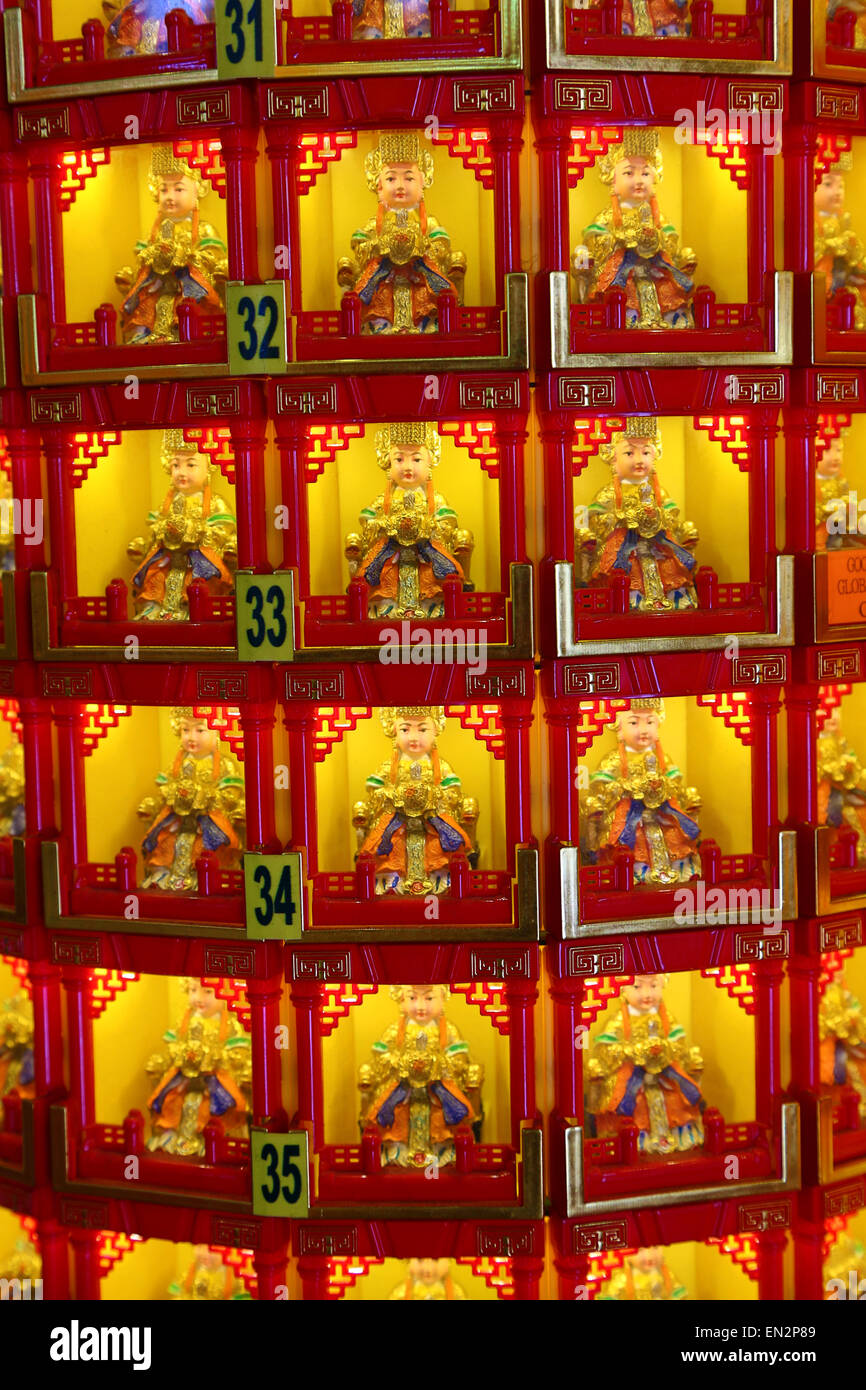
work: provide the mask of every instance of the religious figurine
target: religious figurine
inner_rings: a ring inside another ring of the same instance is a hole
[[[662,438],[655,417],[628,418],[625,431],[614,434],[610,443],[601,445],[600,456],[611,466],[612,480],[596,496],[588,509],[588,526],[578,526],[575,533],[576,555],[586,554],[589,581],[605,579],[617,570],[629,575],[629,604],[630,610],[660,613],[699,607],[692,576],[697,563],[692,551],[699,539],[695,525],[679,518],[679,508],[660,486],[655,466],[662,453]],[[576,519],[585,508],[576,509]]]
[[[236,567],[236,521],[226,502],[212,490],[211,478],[214,470],[206,454],[198,452],[196,444],[185,440],[182,428],[164,430],[161,462],[172,482],[159,510],[148,515],[149,536],[133,538],[126,551],[131,558],[144,560],[132,578],[136,619],[178,621],[189,619],[188,589],[193,580],[202,579],[212,597],[222,597],[233,592],[233,572]]]
[[[38,1282],[41,1278],[42,1272],[41,1257],[29,1238],[23,1237],[17,1241],[13,1250],[0,1257],[0,1300],[7,1301],[16,1300],[17,1294],[26,1300],[42,1298],[41,1289]],[[12,1281],[17,1281],[20,1287],[16,1290]]]
[[[193,300],[204,313],[223,313],[223,284],[228,273],[227,248],[211,224],[200,221],[199,203],[211,190],[200,171],[175,154],[171,145],[160,145],[153,148],[148,188],[159,209],[148,238],[136,244],[137,269],[125,267],[114,277],[119,288],[126,293],[121,306],[121,324],[125,344],[177,343],[179,339],[177,308],[182,299]]]
[[[360,513],[361,532],[346,536],[346,551],[351,577],[360,574],[368,584],[368,617],[436,619],[445,615],[442,581],[451,575],[464,582],[464,570],[461,560],[468,563],[473,543],[472,532],[458,530],[457,514],[433,487],[432,471],[441,461],[441,441],[435,425],[420,423],[387,424],[375,434],[377,462],[386,474],[385,491]]]
[[[815,270],[824,274],[827,304],[832,304],[841,293],[851,293],[855,296],[853,324],[856,329],[866,328],[866,251],[860,238],[851,226],[851,215],[845,211],[845,183],[843,175],[852,171],[853,158],[851,150],[841,152],[837,161],[822,173],[814,193],[814,228]]]
[[[843,1231],[824,1265],[825,1290],[827,1302],[852,1299],[861,1300],[866,1292],[866,1249],[862,1241]]]
[[[220,868],[239,871],[244,834],[244,779],[236,758],[221,746],[217,731],[209,727],[205,715],[211,711],[205,708],[199,715],[190,707],[177,707],[171,710],[171,728],[180,740],[180,747],[169,772],[156,775],[157,794],[144,799],[137,813],[150,824],[142,844],[145,874],[141,887],[178,892],[191,891],[197,887],[196,864],[203,851],[215,851]]]
[[[613,146],[596,162],[602,182],[612,187],[611,202],[584,231],[584,243],[574,250],[573,270],[580,302],[604,303],[612,289],[626,292],[626,325],[630,328],[658,329],[694,327],[693,311],[695,255],[689,247],[678,251],[678,235],[673,225],[665,222],[657,204],[655,189],[664,172],[657,130],[631,127],[624,132],[622,144]]]
[[[473,839],[479,809],[474,799],[463,796],[460,780],[438,751],[436,740],[446,724],[443,706],[411,707],[382,707],[379,715],[385,735],[393,740],[393,753],[367,780],[367,797],[354,805],[352,822],[358,835],[359,853],[375,857],[376,892],[419,895],[446,893],[450,887],[450,861],[459,851],[477,857]]]
[[[858,1096],[858,1113],[861,1120],[866,1121],[866,1023],[860,1002],[845,985],[844,966],[840,963],[830,974],[830,980],[822,996],[819,1008],[820,1081],[823,1086],[831,1087],[837,1096],[841,1087],[852,1087]]]
[[[847,827],[857,834],[856,854],[858,865],[866,864],[866,771],[842,732],[840,710],[836,706],[828,715],[817,738],[818,824],[833,826],[838,832]]]
[[[364,160],[367,185],[378,201],[378,215],[351,236],[352,255],[339,260],[337,279],[343,290],[357,292],[361,302],[361,331],[366,334],[433,333],[438,331],[438,300],[444,293],[461,288],[466,266],[465,254],[452,252],[449,235],[425,209],[425,192],[433,182],[433,156],[416,131],[382,132],[378,145]]]
[[[228,1301],[249,1300],[250,1296],[243,1283],[229,1266],[224,1264],[219,1254],[205,1245],[195,1245],[193,1253],[193,1260],[182,1279],[173,1283],[169,1288],[170,1299],[177,1301]]]
[[[854,15],[853,40],[853,46],[856,51],[866,48],[866,3],[862,0],[827,0],[827,20],[833,20],[847,14]]]
[[[626,36],[645,37],[687,37],[691,33],[688,18],[689,0],[622,0],[622,34]],[[609,0],[566,0],[571,9],[601,9],[608,5]]]
[[[468,1045],[444,1015],[449,989],[446,985],[395,985],[390,992],[400,1009],[400,1021],[389,1026],[372,1048],[373,1060],[359,1069],[360,1127],[377,1126],[381,1137],[381,1165],[421,1169],[434,1164],[441,1167],[455,1163],[454,1135],[458,1127],[480,1126],[482,1115],[480,1093],[484,1068],[471,1060]]]
[[[0,837],[24,835],[25,831],[24,787],[25,783],[24,764],[24,749],[16,736],[0,757]]]
[[[181,10],[196,24],[214,24],[214,0],[131,0],[125,4],[120,0],[103,0],[103,11],[107,22],[106,41],[106,58],[123,58],[168,52],[168,40],[165,19],[170,10]]]
[[[147,1102],[154,1131],[147,1148],[185,1157],[201,1157],[205,1152],[204,1128],[214,1123],[226,1137],[246,1137],[248,1106],[246,1094],[251,1080],[251,1041],[222,999],[199,979],[189,978],[183,982],[188,994],[188,1007],[178,1028],[163,1034],[167,1055],[155,1054],[147,1063],[147,1074],[158,1081]]]
[[[634,852],[634,882],[667,885],[687,881],[700,873],[699,824],[687,813],[700,809],[701,801],[698,791],[686,786],[679,768],[667,765],[660,741],[660,725],[665,716],[664,701],[658,698],[631,699],[628,709],[619,713],[616,722],[617,750],[605,756],[593,775],[581,810],[586,824],[586,847],[590,863],[609,862],[617,845]]]
[[[409,1259],[407,1263],[407,1277],[390,1293],[388,1301],[463,1301],[467,1296],[460,1286],[454,1282],[451,1273],[452,1260],[446,1258],[438,1259]]]
[[[598,1296],[599,1301],[681,1301],[688,1297],[686,1288],[678,1282],[666,1264],[663,1246],[640,1248],[632,1255],[626,1257],[622,1266],[607,1282]]]
[[[13,1094],[30,1100],[35,1096],[34,1019],[32,1002],[24,992],[20,991],[0,1003],[0,1098]]]
[[[621,987],[619,1009],[611,1015],[593,1040],[587,1066],[586,1109],[594,1137],[603,1138],[618,1134],[620,1117],[633,1119],[639,1131],[638,1146],[641,1153],[658,1155],[687,1151],[704,1145],[702,1113],[705,1106],[699,1083],[704,1064],[698,1048],[688,1046],[684,1029],[670,1016],[663,1001],[665,974],[636,975],[633,984]]]
[[[431,28],[429,10],[429,0],[353,0],[353,39],[360,40],[431,37]],[[449,0],[449,7],[453,8],[455,0]]]
[[[11,478],[0,469],[0,571],[15,571],[14,531],[14,504]]]
[[[855,547],[863,545],[859,532],[851,533],[848,529],[848,518],[851,496],[850,486],[844,474],[843,441],[841,435],[824,438],[818,436],[815,449],[815,477],[816,551]]]

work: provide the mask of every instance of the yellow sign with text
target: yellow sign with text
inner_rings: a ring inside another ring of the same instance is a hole
[[[304,916],[304,899],[301,854],[295,850],[281,855],[270,855],[247,853],[243,855],[247,937],[254,940],[298,940],[302,939]]]
[[[306,1218],[309,1213],[309,1139],[306,1131],[297,1131],[284,1134],[272,1134],[251,1128],[250,1137],[252,1169],[253,1209],[254,1215],[290,1218]]]
[[[294,594],[292,573],[286,571],[259,575],[246,571],[238,571],[235,578],[235,590],[238,660],[242,662],[291,662],[294,658]]]
[[[827,575],[827,620],[829,625],[866,624],[866,547],[826,551]]]
[[[285,281],[276,280],[257,284],[226,282],[226,328],[228,344],[229,372],[233,375],[269,375],[284,374],[287,369],[287,322]]]
[[[276,67],[276,6],[273,0],[216,0],[215,18],[216,24],[217,65],[220,78],[265,78],[273,75]]]

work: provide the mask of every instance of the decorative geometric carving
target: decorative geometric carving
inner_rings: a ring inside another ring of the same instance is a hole
[[[235,1276],[240,1279],[250,1296],[255,1297],[257,1285],[257,1278],[252,1257],[250,1252],[227,1246],[211,1244],[208,1247],[211,1252],[219,1256],[223,1264],[230,1268]]]
[[[82,400],[79,392],[70,392],[66,394],[35,394],[30,397],[31,421],[36,424],[67,424],[76,423],[82,419]]]
[[[742,472],[749,472],[751,460],[748,433],[748,421],[743,417],[712,417],[702,416],[693,418],[694,427],[706,433],[711,440],[720,444],[724,452],[732,457]]]
[[[72,965],[88,967],[99,967],[102,961],[102,943],[99,937],[74,938],[65,933],[62,937],[51,937],[51,960],[54,965]]]
[[[518,409],[520,404],[520,382],[518,378],[506,378],[491,380],[482,376],[472,379],[460,379],[458,389],[459,408],[467,410],[477,410]]]
[[[501,1035],[508,1036],[510,1028],[510,1012],[508,1002],[504,998],[505,982],[475,981],[466,984],[454,983],[450,986],[452,992],[462,994],[468,1002],[478,1008],[483,1016],[489,1019]]]
[[[90,1202],[77,1198],[61,1197],[59,1218],[62,1225],[91,1230],[103,1230],[111,1225],[110,1207],[108,1202]]]
[[[208,976],[212,975],[228,981],[244,981],[255,974],[256,963],[255,950],[253,946],[239,948],[228,945],[206,946],[204,952],[204,961],[205,971]]]
[[[127,1236],[124,1232],[108,1231],[102,1231],[102,1238],[97,1257],[100,1276],[106,1276],[114,1266],[143,1239],[138,1236]]]
[[[487,1227],[478,1227],[476,1231],[476,1250],[480,1257],[503,1257],[528,1256],[533,1253],[533,1233],[531,1228],[516,1229],[504,1227],[495,1228]]]
[[[348,950],[319,950],[315,954],[292,952],[292,979],[296,981],[315,980],[325,983],[332,981],[348,981],[351,969],[351,956]]]
[[[863,945],[863,931],[861,919],[857,917],[840,921],[821,923],[820,930],[820,948],[822,952],[838,951]]]
[[[629,701],[622,699],[601,699],[594,701],[581,701],[579,721],[574,733],[577,740],[577,753],[579,757],[585,756],[600,733],[615,722],[618,713],[629,707]]]
[[[82,727],[82,749],[84,756],[89,756],[112,729],[118,727],[121,719],[130,716],[133,707],[127,705],[87,704],[80,716]]]
[[[307,388],[295,383],[278,383],[277,388],[277,415],[306,414],[315,414],[332,415],[336,413],[338,402],[336,385],[332,383]]]
[[[818,132],[814,165],[814,178],[816,187],[820,183],[822,176],[837,164],[841,154],[849,152],[851,148],[851,136],[843,132]]]
[[[226,702],[238,700],[242,701],[247,698],[247,675],[245,671],[222,672],[212,669],[198,668],[196,672],[196,695],[200,702]]]
[[[751,962],[777,958],[786,959],[789,953],[790,938],[787,930],[780,929],[771,933],[738,933],[735,939],[735,954],[740,961]]]
[[[191,416],[220,417],[234,417],[240,415],[240,396],[237,386],[223,386],[216,388],[209,388],[201,386],[189,386],[186,392],[186,404],[187,414]]]
[[[822,998],[833,978],[844,969],[844,961],[851,958],[854,953],[853,946],[826,951],[822,955],[821,968],[818,983],[819,994]]]
[[[495,171],[492,154],[489,148],[490,135],[487,130],[467,129],[449,129],[441,128],[433,137],[433,143],[446,146],[450,155],[454,158],[459,158],[465,168],[473,173],[477,181],[486,189],[492,189],[494,185]]]
[[[739,1206],[738,1211],[738,1228],[740,1233],[764,1232],[789,1228],[792,1217],[792,1204],[786,1200],[764,1206]]]
[[[735,684],[757,685],[764,684],[784,684],[788,677],[787,655],[781,652],[761,657],[754,656],[735,658],[733,662],[733,679]]]
[[[365,995],[376,993],[378,988],[376,984],[364,983],[354,985],[349,981],[337,983],[324,983],[323,988],[323,997],[319,1007],[320,1029],[323,1036],[329,1036],[336,1028],[342,1019],[348,1016],[351,1009],[361,1003]]]
[[[752,737],[750,699],[750,694],[739,692],[725,692],[720,694],[701,694],[697,696],[697,703],[701,706],[709,709],[714,716],[722,719],[726,727],[732,730],[740,741],[747,747],[751,746]]]
[[[819,685],[819,703],[816,713],[816,724],[818,735],[822,732],[824,726],[833,711],[840,708],[842,700],[851,693],[852,687],[850,683],[840,683],[829,685]]]
[[[818,679],[827,678],[837,680],[846,677],[859,677],[861,668],[859,648],[854,647],[835,652],[819,649],[818,654]]]
[[[738,368],[736,373],[729,378],[726,384],[726,397],[730,386],[734,388],[729,397],[731,403],[772,404],[780,404],[784,403],[785,389],[784,376],[780,373],[771,373],[764,374],[744,373]]]
[[[558,382],[558,404],[562,407],[587,408],[609,406],[614,406],[616,401],[616,379],[613,375],[601,377],[587,377],[569,376],[561,377]]]
[[[818,118],[826,116],[838,119],[848,119],[859,122],[859,89],[850,87],[835,87],[820,85],[815,90],[815,113]]]
[[[843,1188],[828,1188],[824,1194],[824,1212],[826,1218],[853,1214],[860,1210],[866,1203],[866,1181],[861,1180]]]
[[[90,472],[96,465],[100,459],[106,457],[110,448],[121,444],[122,435],[115,431],[80,432],[73,435],[72,442],[76,447],[76,452],[70,466],[73,487],[77,488],[81,486]]]
[[[751,186],[752,178],[752,163],[741,142],[732,140],[728,144],[719,139],[707,139],[703,144],[708,157],[716,159],[722,168],[727,172],[738,189],[745,190]]]
[[[60,697],[78,699],[88,699],[92,692],[92,673],[91,669],[67,671],[54,668],[49,670],[43,669],[41,673],[43,697],[54,698]]]
[[[78,194],[88,181],[96,176],[99,168],[110,163],[110,147],[96,147],[96,148],[65,152],[60,159],[62,174],[59,190],[59,199],[61,212],[65,212],[74,205]]]
[[[784,110],[785,87],[783,83],[764,83],[756,85],[739,82],[730,82],[728,89],[728,110],[733,111],[780,111]]]
[[[457,1264],[470,1268],[473,1274],[484,1279],[488,1287],[496,1290],[498,1297],[504,1301],[513,1299],[516,1293],[513,1276],[511,1260],[507,1258],[484,1256],[486,1257],[457,1256]]]
[[[479,463],[483,471],[492,478],[499,478],[499,453],[495,425],[493,421],[474,421],[465,420],[457,422],[441,422],[438,427],[439,436],[450,437],[475,460]]]
[[[354,1226],[332,1227],[326,1229],[312,1224],[302,1224],[297,1232],[298,1242],[298,1254],[303,1255],[354,1256],[357,1249],[357,1231]]]
[[[346,733],[354,730],[360,721],[371,718],[373,707],[367,706],[348,707],[344,706],[322,706],[317,710],[315,721],[316,729],[313,740],[314,760],[321,763],[337,744],[341,742]]]
[[[563,677],[564,693],[569,696],[578,695],[608,694],[615,695],[620,688],[621,678],[619,662],[598,662],[592,667],[569,664],[564,668]],[[628,701],[610,702],[612,706],[623,708],[627,707]]]
[[[35,139],[59,139],[68,135],[70,130],[69,109],[65,107],[52,107],[45,111],[33,110],[17,111],[18,138],[22,140]]]
[[[574,421],[574,436],[571,446],[574,476],[578,477],[586,467],[590,459],[597,456],[602,445],[609,444],[614,433],[626,429],[626,417],[613,417],[595,416],[584,418],[579,418]]]
[[[225,1215],[213,1215],[211,1222],[211,1241],[219,1247],[240,1250],[257,1250],[261,1243],[261,1227],[256,1223]]]
[[[328,675],[316,676],[291,670],[286,672],[285,681],[285,694],[288,701],[298,700],[318,702],[322,700],[337,701],[343,699],[345,686],[343,671],[332,671]]]
[[[228,743],[235,757],[242,762],[244,758],[243,733],[240,727],[240,712],[238,708],[221,705],[214,708],[196,705],[192,705],[194,716],[198,719],[204,719],[210,729],[217,731],[221,739]]]
[[[611,79],[583,79],[556,77],[554,81],[554,110],[589,112],[611,111],[613,103],[613,85]]]
[[[228,427],[197,427],[185,426],[183,432],[185,440],[196,444],[198,450],[209,458],[210,462],[218,466],[220,471],[229,483],[234,485],[236,478],[235,460],[231,440],[231,433]]]
[[[457,718],[464,729],[471,730],[477,740],[481,741],[497,760],[505,759],[505,745],[504,732],[500,722],[502,709],[497,705],[449,705],[445,706],[446,716]]]
[[[385,1256],[356,1256],[352,1257],[333,1257],[329,1260],[328,1293],[330,1298],[336,1300],[342,1298],[347,1290],[354,1287],[359,1277],[366,1277],[371,1267],[383,1264]]]
[[[507,696],[523,696],[526,692],[526,681],[524,669],[520,667],[512,668],[504,667],[494,671],[488,671],[482,674],[467,670],[465,674],[465,692],[468,698],[478,700],[500,700]]]
[[[623,132],[621,127],[589,127],[587,128],[575,128],[570,131],[571,145],[566,157],[567,180],[569,188],[575,188],[581,180],[588,168],[594,166],[598,159],[604,155],[611,146],[622,142]]]
[[[730,1235],[724,1238],[716,1237],[710,1237],[707,1243],[718,1247],[722,1253],[728,1256],[738,1267],[742,1268],[749,1278],[754,1281],[758,1278],[760,1263],[760,1252],[754,1241],[746,1235]]]
[[[0,959],[20,983],[24,993],[29,997],[32,993],[32,987],[29,977],[29,966],[26,960],[16,957],[3,954]]]
[[[736,1003],[750,1016],[754,1015],[755,1007],[753,971],[750,964],[729,965],[719,967],[710,967],[702,969],[700,973],[704,978],[712,979],[716,986],[725,990],[731,999]]]
[[[478,80],[455,78],[452,85],[452,100],[455,113],[478,114],[515,112],[515,86],[510,79],[492,80],[487,78]]]
[[[269,87],[267,92],[268,106],[268,117],[273,119],[283,115],[295,120],[306,118],[327,118],[329,111],[329,97],[327,87],[323,85],[319,87],[291,88]]]
[[[307,194],[314,188],[319,177],[332,163],[338,162],[346,149],[354,149],[357,144],[357,131],[342,131],[338,132],[322,132],[301,136],[298,142],[301,158],[297,168],[296,177],[298,195]]]
[[[246,982],[233,977],[201,976],[202,985],[215,990],[216,997],[225,1001],[229,1011],[233,1013],[247,1033],[251,1032],[251,1007],[246,996]]]
[[[120,993],[124,993],[130,984],[140,979],[140,974],[110,969],[97,968],[92,971],[92,977],[88,1005],[89,1016],[93,1019],[98,1018]]]
[[[528,950],[478,947],[470,951],[470,975],[473,980],[489,980],[530,979],[531,965]]]
[[[217,138],[207,140],[173,140],[174,153],[177,157],[184,160],[192,167],[198,169],[221,199],[226,199],[226,172],[221,153],[221,143]],[[182,121],[178,124],[203,124],[202,120]],[[205,101],[212,99],[208,97]]]
[[[307,482],[312,483],[322,474],[326,465],[334,462],[337,452],[347,449],[352,439],[366,436],[363,425],[334,421],[327,425],[310,426],[307,431],[309,441],[304,460],[304,475]]]
[[[859,378],[854,374],[847,375],[823,372],[817,376],[816,385],[816,399],[819,404],[826,401],[859,403],[860,396],[859,389]]]
[[[0,699],[0,719],[10,725],[19,742],[23,739],[23,725],[20,718],[20,711],[19,702],[14,699]]]
[[[601,1221],[591,1224],[576,1225],[573,1229],[572,1244],[573,1253],[577,1255],[594,1254],[609,1251],[624,1251],[628,1249],[628,1228],[626,1219],[621,1218],[613,1220]]]
[[[229,121],[231,114],[231,107],[228,89],[210,90],[206,95],[183,93],[176,95],[176,122],[178,126],[193,126],[197,127]],[[175,151],[179,156],[187,153],[183,147],[186,142],[174,141]],[[212,181],[220,196],[224,196],[225,184],[223,171],[222,178],[222,190],[216,180]],[[195,142],[201,144],[206,143],[212,150],[214,146],[219,150],[219,141]],[[211,178],[210,171],[205,176]]]

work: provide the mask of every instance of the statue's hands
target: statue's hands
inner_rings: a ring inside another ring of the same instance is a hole
[[[133,559],[142,558],[147,552],[147,545],[143,537],[136,537],[131,540],[127,547],[127,555]]]
[[[162,1076],[167,1068],[166,1059],[160,1054],[152,1054],[148,1060],[145,1067],[145,1071],[147,1075],[155,1077]]]
[[[688,274],[692,274],[697,269],[697,256],[693,249],[685,246],[681,251],[676,261],[678,268]]]

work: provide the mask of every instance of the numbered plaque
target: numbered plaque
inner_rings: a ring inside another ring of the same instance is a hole
[[[294,599],[293,576],[287,572],[260,575],[238,570],[235,581],[238,660],[245,662],[291,662],[294,658]]]
[[[304,920],[304,902],[301,854],[295,850],[281,855],[267,855],[248,853],[244,854],[245,893],[247,937],[256,940],[299,940],[302,936]]]
[[[281,280],[250,285],[238,282],[226,282],[226,318],[230,373],[234,375],[260,375],[285,373],[287,369],[287,323],[285,282]]]
[[[257,78],[272,76],[276,65],[276,6],[273,0],[217,0],[215,13],[216,25],[217,63],[219,75],[226,78],[252,77]]]
[[[282,1134],[271,1134],[251,1128],[250,1137],[252,1165],[253,1209],[254,1215],[290,1218],[306,1218],[309,1213],[309,1152],[307,1131],[299,1131]]]

